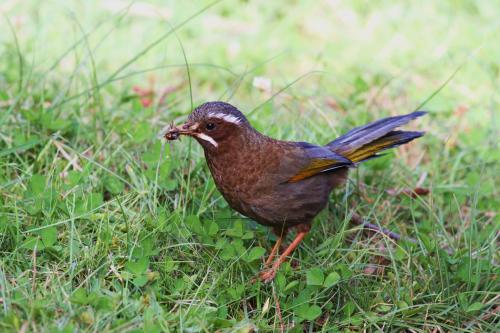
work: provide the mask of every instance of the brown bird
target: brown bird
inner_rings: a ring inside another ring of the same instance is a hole
[[[278,238],[268,257],[260,274],[260,279],[267,282],[273,279],[279,267],[295,249],[310,230],[313,219],[326,205],[331,191],[345,182],[350,168],[356,167],[359,163],[378,156],[381,151],[401,145],[422,136],[424,132],[399,131],[395,129],[426,113],[419,111],[405,115],[385,118],[352,130],[324,146],[319,146],[304,142],[295,142],[276,140],[260,133],[254,129],[243,114],[232,105],[222,102],[208,102],[198,107],[190,114],[186,123],[180,126],[168,128],[163,135],[167,140],[176,140],[181,134],[195,138],[203,147],[208,166],[215,181],[217,188],[233,209],[263,225],[271,227]],[[274,258],[279,254],[281,244],[288,231],[292,228],[296,230],[296,237],[280,256],[273,263]]]

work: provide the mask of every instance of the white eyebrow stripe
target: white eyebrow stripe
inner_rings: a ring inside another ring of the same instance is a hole
[[[239,118],[230,114],[222,113],[209,113],[209,116],[212,117],[221,119],[231,123],[238,124],[242,123],[241,122]]]
[[[195,133],[197,134],[193,134],[197,137],[212,144],[213,146],[217,148],[218,147],[218,143],[211,137],[203,133]]]

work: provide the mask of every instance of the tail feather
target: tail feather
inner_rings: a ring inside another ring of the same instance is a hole
[[[403,125],[410,121],[427,113],[422,111],[417,111],[412,113],[405,115],[386,118],[376,121],[367,125],[355,128],[344,135],[326,145],[331,150],[344,156],[351,160],[352,162],[357,163],[380,156],[378,153],[387,149],[395,147],[404,144],[424,135],[424,132],[401,131],[393,130]]]
[[[382,137],[371,142],[359,148],[347,153],[345,156],[353,162],[358,163],[373,158],[381,156],[379,154],[380,152],[409,142],[424,135],[424,132],[396,131],[391,131]]]
[[[355,128],[344,135],[327,144],[332,150],[341,154],[346,155],[346,153],[352,152],[359,148],[384,136],[396,128],[406,124],[406,123],[427,113],[423,111],[417,111],[409,114],[385,118],[374,122],[367,125]]]

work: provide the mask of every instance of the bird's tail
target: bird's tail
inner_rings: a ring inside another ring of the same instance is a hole
[[[378,152],[404,144],[424,135],[424,132],[402,131],[393,130],[399,127],[418,117],[422,116],[427,113],[422,111],[418,111],[406,115],[391,117],[382,119],[361,127],[355,128],[344,135],[331,142],[327,145],[331,150],[344,156],[351,160],[352,162],[357,163],[380,156]]]

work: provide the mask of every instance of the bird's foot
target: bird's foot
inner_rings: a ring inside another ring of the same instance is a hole
[[[259,273],[259,278],[262,282],[267,283],[271,282],[274,278],[276,274],[276,269],[272,267],[268,269],[265,269]]]

